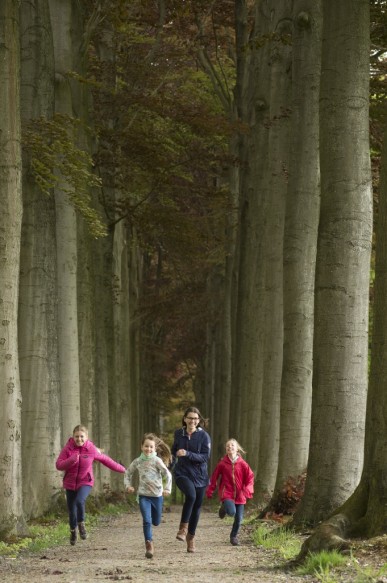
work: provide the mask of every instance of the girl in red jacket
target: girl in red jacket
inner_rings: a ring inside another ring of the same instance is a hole
[[[247,462],[240,455],[246,453],[235,439],[229,439],[225,444],[226,454],[219,462],[215,468],[206,491],[207,498],[211,498],[216,488],[218,487],[218,494],[221,501],[221,505],[219,511],[219,517],[223,519],[226,515],[234,517],[234,521],[230,535],[230,543],[235,546],[239,545],[238,534],[242,522],[244,511],[244,506],[248,498],[252,498],[254,490],[254,474]]]
[[[86,500],[94,484],[94,478],[92,466],[94,461],[98,461],[112,470],[118,472],[123,473],[126,471],[125,467],[103,454],[92,442],[88,440],[88,431],[86,427],[82,425],[77,425],[73,431],[73,437],[69,438],[67,443],[60,453],[56,461],[56,468],[61,471],[65,472],[63,480],[63,485],[66,491],[67,506],[69,515],[70,533],[70,544],[75,545],[77,538],[77,525],[81,539],[86,539],[87,535],[85,527],[85,506]]]

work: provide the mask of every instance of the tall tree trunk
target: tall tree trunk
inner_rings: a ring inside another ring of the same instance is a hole
[[[73,427],[80,422],[80,399],[78,331],[77,296],[77,240],[76,215],[63,189],[65,185],[62,181],[55,190],[58,281],[58,332],[60,377],[62,416],[62,441],[72,434]],[[73,117],[72,93],[68,74],[73,69],[71,32],[72,28],[72,1],[66,2],[59,0],[49,0],[54,43],[55,67],[55,112]]]
[[[20,274],[19,315],[18,320],[20,375],[23,401],[22,413],[23,491],[23,507],[27,517],[38,516],[50,508],[54,490],[61,487],[60,476],[52,461],[60,449],[60,404],[58,358],[55,219],[54,198],[42,193],[29,174],[29,160],[25,156],[23,172],[23,214]],[[21,107],[22,123],[26,124],[30,119],[42,117],[52,119],[54,106],[54,75],[53,46],[48,5],[47,0],[35,0],[27,2],[23,0],[21,4]]]
[[[350,495],[358,484],[363,461],[363,450],[368,358],[368,305],[372,219],[372,205],[370,171],[368,119],[369,81],[369,3],[365,0],[344,0],[340,3],[324,0],[323,5],[323,32],[320,104],[321,178],[321,203],[316,272],[316,286],[313,395],[310,450],[305,494],[294,520],[315,523],[326,517]]]
[[[111,260],[112,236],[110,232],[107,237],[94,243],[94,262],[96,279],[95,300],[97,308],[94,315],[95,323],[96,356],[95,397],[96,418],[95,422],[97,426],[98,444],[109,455],[116,455],[112,448],[112,436],[110,414],[110,394],[114,376],[112,348],[113,344],[112,321],[112,289]],[[97,491],[101,488],[111,489],[112,472],[99,463],[96,469],[97,483]]]
[[[258,3],[254,17],[255,27],[249,40],[250,56],[239,65],[247,68],[241,73],[242,79],[238,86],[237,105],[240,118],[249,128],[249,133],[241,136],[240,147],[240,158],[242,167],[240,189],[240,213],[237,245],[239,262],[235,338],[235,372],[234,376],[235,390],[234,399],[235,407],[234,418],[236,435],[248,452],[248,460],[253,470],[257,473],[259,445],[257,438],[260,433],[261,402],[263,375],[263,332],[264,264],[264,242],[263,238],[264,212],[268,188],[267,153],[268,148],[269,88],[269,42],[261,42],[269,30],[270,18],[265,6]],[[243,9],[237,13],[243,18]]]
[[[279,495],[284,482],[289,478],[297,479],[306,469],[308,458],[312,386],[313,348],[314,283],[320,196],[319,147],[319,92],[321,57],[321,29],[322,25],[321,2],[314,0],[297,0],[293,7],[293,53],[291,142],[288,192],[287,196],[284,241],[284,337],[281,391],[281,411],[279,459],[275,490]]]
[[[136,232],[134,228],[129,229],[128,239],[130,242],[128,253],[129,283],[129,293],[128,297],[129,307],[129,320],[130,324],[129,335],[129,382],[130,404],[130,411],[131,451],[129,451],[130,459],[134,458],[138,449],[138,445],[141,441],[140,425],[139,421],[140,417],[140,364],[141,328],[138,315],[139,311],[140,288],[142,268],[142,255],[139,248]]]
[[[128,252],[129,242],[127,238],[127,229],[121,221],[115,226],[113,242],[113,266],[114,288],[115,293],[113,301],[114,345],[114,366],[115,374],[114,385],[116,413],[116,426],[115,441],[119,458],[125,466],[130,462],[129,454],[131,450],[130,405],[130,392],[129,381],[130,377],[129,342],[129,331],[130,327],[129,314],[129,305],[128,301],[129,295]],[[117,474],[117,485],[119,479]]]
[[[0,45],[0,101],[2,105],[0,115],[0,277],[1,284],[0,301],[0,370],[1,402],[0,423],[1,433],[0,492],[0,516],[1,522],[0,535],[23,531],[24,525],[22,502],[21,408],[22,400],[19,373],[18,336],[17,328],[22,206],[22,195],[21,191],[22,171],[21,165],[20,76],[19,2],[12,0],[4,0],[0,5],[0,37],[2,41]]]
[[[275,482],[278,460],[280,417],[280,395],[283,348],[283,245],[285,210],[289,165],[289,143],[291,76],[291,60],[292,56],[289,41],[291,37],[291,14],[288,7],[289,1],[276,1],[270,4],[272,25],[270,49],[270,108],[268,153],[269,191],[265,214],[265,249],[264,262],[265,266],[264,331],[264,363],[258,470],[256,481],[256,500],[273,491]]]

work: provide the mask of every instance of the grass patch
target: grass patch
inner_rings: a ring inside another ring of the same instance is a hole
[[[28,529],[28,535],[20,537],[13,536],[4,541],[0,541],[0,556],[16,557],[23,552],[40,552],[45,549],[68,543],[69,535],[68,513],[61,510],[56,513],[51,513],[30,521],[27,525]],[[125,498],[108,500],[89,498],[87,502],[86,511],[87,529],[92,530],[103,516],[117,516],[121,514],[126,513],[134,507],[134,503],[130,500]]]
[[[332,570],[348,565],[348,557],[344,556],[336,551],[322,551],[318,553],[311,553],[305,560],[304,564],[296,569],[296,573],[300,575],[313,575],[320,581],[323,583],[336,583],[337,580]]]
[[[289,560],[295,557],[299,553],[301,546],[301,540],[290,530],[282,527],[274,529],[270,529],[264,525],[259,525],[254,531],[252,536],[254,544],[262,546],[265,548],[278,550],[284,559]]]
[[[354,565],[357,573],[355,580],[354,578],[354,583],[378,583],[385,580],[384,576],[387,574],[387,562],[378,569],[370,567],[360,567],[355,561]]]

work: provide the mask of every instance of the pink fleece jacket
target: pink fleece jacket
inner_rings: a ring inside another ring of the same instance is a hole
[[[99,452],[96,446],[88,439],[83,446],[77,446],[72,436],[66,444],[60,453],[56,461],[56,468],[61,471],[65,472],[63,480],[63,488],[70,490],[76,490],[85,485],[94,486],[94,478],[92,465],[94,461],[98,461],[110,469],[117,472],[124,473],[126,468],[113,460],[108,456]]]

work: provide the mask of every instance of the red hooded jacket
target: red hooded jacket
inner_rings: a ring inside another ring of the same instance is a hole
[[[83,446],[77,446],[73,438],[71,437],[60,453],[56,461],[56,468],[61,471],[65,471],[63,482],[63,488],[70,490],[76,490],[85,485],[94,486],[94,478],[92,466],[94,461],[98,461],[112,470],[121,473],[126,472],[125,467],[113,460],[108,456],[99,452],[97,448],[91,441],[87,440]]]
[[[206,490],[206,497],[211,498],[218,485],[218,493],[220,500],[231,499],[237,504],[245,504],[247,498],[252,498],[254,490],[254,474],[247,462],[240,456],[233,464],[227,454],[218,463],[211,477],[209,485]]]

